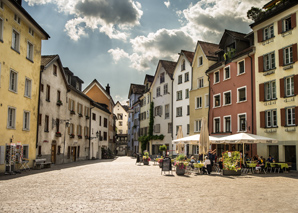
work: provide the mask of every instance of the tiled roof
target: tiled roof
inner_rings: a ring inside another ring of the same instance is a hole
[[[193,59],[195,53],[190,51],[182,50],[181,51],[186,57],[189,62],[192,63]]]
[[[200,45],[201,46],[203,51],[207,58],[211,60],[213,59],[217,59],[217,55],[215,53],[219,50],[219,46],[218,44],[210,43],[202,41],[198,41],[198,45],[199,43]]]
[[[219,61],[221,62],[218,62],[210,66],[206,72],[207,73],[208,73],[219,67],[225,63],[223,61]]]
[[[102,110],[103,111],[104,111],[109,114],[110,114],[112,113],[108,110],[107,105],[104,105],[100,103],[96,102],[92,102],[92,105]]]
[[[240,39],[245,39],[246,34],[244,33],[242,33],[234,31],[228,30],[226,28],[225,32],[226,32],[232,36],[232,37]]]
[[[172,79],[173,75],[177,62],[168,61],[164,60],[160,60],[161,65],[162,65],[168,74]]]
[[[42,56],[41,57],[41,66],[45,66],[44,67],[57,57],[59,55],[44,55]]]
[[[134,94],[143,94],[144,90],[145,90],[145,86],[143,85],[135,84],[131,84],[130,89],[130,95],[131,93]]]
[[[128,111],[129,107],[128,105],[122,105],[122,107],[126,110],[124,111]]]
[[[153,82],[154,80],[154,76],[146,74],[145,79],[147,79],[148,82]]]

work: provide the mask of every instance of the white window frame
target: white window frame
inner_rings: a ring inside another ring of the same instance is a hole
[[[176,100],[178,101],[183,99],[183,95],[182,90],[180,90],[176,92],[176,97],[177,95]],[[180,97],[179,94],[181,94],[181,98],[178,97]]]
[[[157,97],[161,96],[160,91],[160,87],[157,87],[156,90],[156,95]]]
[[[18,72],[15,72],[17,71],[11,69],[10,71],[9,84],[9,91],[16,93],[18,92]],[[12,88],[12,86],[11,73],[14,73],[15,74],[14,83],[14,88]]]
[[[163,72],[164,73],[160,73],[160,84],[164,83],[165,81],[165,73]]]
[[[246,73],[245,70],[245,59],[238,61],[237,64],[237,76],[238,76],[242,75]],[[240,73],[240,63],[242,63],[243,61],[243,66],[244,70],[243,73]]]
[[[30,26],[28,30],[28,31],[30,35],[34,37],[34,31]]]
[[[227,106],[232,104],[232,91],[231,90],[223,92],[223,106]],[[226,93],[230,93],[230,103],[228,104],[226,103],[225,96]]]
[[[226,115],[228,116],[223,116],[223,126],[224,132],[227,132],[226,129],[226,118],[230,118],[230,131],[229,132],[232,132],[232,122],[231,115]]]
[[[31,60],[32,61],[33,61],[34,51],[34,46],[32,42],[28,41],[27,42],[27,59]]]
[[[267,54],[263,55],[263,67],[264,71],[268,71],[276,68],[275,53],[274,51],[272,52],[271,52]]]
[[[231,68],[229,64],[228,66],[224,67],[223,70],[224,80],[223,78],[224,81],[230,79],[231,77]],[[227,79],[226,74],[226,68],[229,68],[229,76]]]
[[[269,25],[264,28],[263,29],[263,39],[264,41],[274,37],[274,24],[271,24]],[[268,35],[266,38],[266,29],[268,33],[267,35]],[[272,32],[273,30],[273,34],[272,36]]]
[[[11,48],[16,51],[19,52],[20,52],[20,34],[17,30],[13,28],[12,31],[12,42]],[[15,34],[17,35],[15,39],[14,39],[14,34]],[[14,40],[15,40],[15,42],[13,42]],[[15,45],[15,47],[12,46]]]
[[[189,89],[185,89],[185,99],[189,99]]]
[[[265,112],[265,116],[266,128],[272,128],[277,127],[277,109],[273,109],[269,110],[266,110]],[[274,110],[276,114],[275,115],[275,126],[274,123],[274,118],[273,114]],[[270,120],[270,126],[268,123]],[[269,115],[270,112],[270,117]]]
[[[215,71],[213,75],[215,77],[213,78],[214,80],[213,84],[218,84],[220,81],[220,71],[218,70],[219,71]],[[218,73],[218,79],[219,79],[217,83],[216,80],[216,73]]]
[[[189,80],[189,72],[185,72],[187,73],[184,73],[184,82],[188,82]]]
[[[21,20],[19,16],[16,14],[14,14],[14,21],[20,25]]]
[[[204,77],[201,77],[197,79],[197,88],[199,89],[204,87]]]
[[[266,101],[273,100],[277,99],[276,90],[276,80],[272,80],[272,81],[265,82],[264,85],[264,92],[265,94],[264,93],[265,99]],[[273,89],[272,83],[273,85],[273,81],[275,83],[275,87]],[[269,91],[268,93],[267,84],[269,85]],[[269,93],[270,98],[266,97],[268,96]],[[275,97],[272,96],[275,95]]]
[[[195,120],[194,123],[194,132],[200,132],[201,130],[201,125],[202,119],[198,119],[200,120]]]
[[[27,144],[25,145],[23,145],[23,157],[24,158],[28,159],[29,157],[29,145]],[[28,152],[24,153],[26,150]],[[25,147],[26,147],[26,148],[25,149]]]
[[[293,63],[293,49],[292,45],[284,48],[283,49],[283,57],[284,65],[288,65]],[[287,57],[286,50],[288,50],[288,59]]]
[[[247,86],[245,86],[237,88],[237,103],[240,103],[248,101],[247,100]],[[243,89],[244,87],[245,89],[245,97],[246,99],[242,101],[239,101],[239,90]]]
[[[202,66],[203,64],[203,56],[198,56],[198,67]],[[201,64],[201,62],[202,62],[202,63]]]
[[[203,103],[202,96],[197,96],[195,99],[195,109],[202,109]],[[198,106],[198,99],[200,99],[200,106]]]
[[[8,111],[6,112],[8,112],[7,116],[8,114],[7,121],[7,128],[10,129],[16,129],[16,108],[14,107],[8,106]],[[14,114],[12,114],[12,122],[10,122],[10,110],[14,110]],[[12,123],[12,125],[9,124]]]
[[[168,94],[168,84],[166,82],[163,87],[164,87],[164,95]]]
[[[216,108],[221,107],[221,93],[220,93],[213,95],[213,108]],[[219,94],[219,105],[217,106],[216,107],[215,96],[218,96]]]
[[[221,131],[221,121],[220,117],[214,117],[213,120],[213,133],[220,133]],[[219,119],[219,132],[217,132],[215,131],[216,127],[215,129],[216,125],[215,120],[218,119]]]
[[[205,94],[205,108],[209,108],[210,103],[209,102],[209,94]]]
[[[291,19],[289,20],[292,21],[291,18],[291,16],[289,16],[285,18],[282,20],[282,26],[283,32],[286,32],[292,29],[292,26],[291,27],[290,25],[288,30],[286,27],[287,25],[286,24],[286,20]],[[292,25],[292,23],[290,22],[291,24]]]
[[[165,106],[165,119],[169,119],[170,117],[170,106],[171,105],[167,104]],[[148,112],[148,111],[147,110],[147,112]]]
[[[23,130],[25,131],[29,131],[30,129],[30,111],[25,111],[24,109],[23,116]],[[28,119],[27,121],[26,119],[26,113],[28,116],[27,120]]]
[[[296,112],[295,111],[295,107],[290,107],[286,108],[286,125],[289,126],[293,126],[297,125],[294,123],[296,122],[295,119],[295,113],[298,113]],[[288,114],[288,110],[292,111],[291,112],[291,123],[288,123],[288,119],[289,115]],[[294,110],[294,114],[293,112]]]
[[[240,113],[238,114],[237,115],[237,132],[247,132],[247,113]],[[246,120],[245,126],[245,130],[244,131],[240,131],[240,116],[243,116],[241,115],[245,115],[245,122]]]
[[[179,75],[178,78],[178,82],[176,83],[181,84],[183,83],[183,79],[182,75]]]
[[[289,77],[285,77],[285,91],[286,97],[289,97],[294,96],[294,86],[295,88],[294,81],[294,76],[287,76]],[[290,79],[290,90],[288,90],[288,86],[287,79]],[[288,91],[290,91],[290,94],[288,94]]]
[[[31,98],[32,86],[32,80],[26,77],[25,80],[25,81],[24,96],[28,98]],[[28,84],[27,82],[30,82],[29,87],[27,90]]]
[[[183,110],[182,106],[178,107],[176,109],[176,117],[182,117],[183,115]]]

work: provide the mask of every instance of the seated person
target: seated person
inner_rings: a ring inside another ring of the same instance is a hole
[[[273,163],[274,162],[274,158],[271,157],[273,156],[269,155],[269,158],[267,160],[268,162]]]
[[[220,169],[222,170],[223,168],[223,161],[221,157],[218,163]]]
[[[210,174],[211,172],[211,161],[210,161],[208,156],[206,156],[205,159],[203,170],[203,175],[205,173]]]
[[[194,164],[196,162],[194,156],[192,156],[190,161],[190,165],[193,170],[194,168],[193,162]]]
[[[256,171],[261,171],[261,170],[264,165],[262,162],[262,160],[259,156],[257,163],[256,168],[255,167]]]

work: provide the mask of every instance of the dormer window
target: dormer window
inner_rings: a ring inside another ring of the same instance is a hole
[[[76,82],[76,89],[79,90],[80,90],[80,86],[79,82]]]
[[[29,27],[29,34],[33,36],[34,36],[34,32],[32,28]]]
[[[20,18],[16,13],[14,16],[14,20],[19,24],[20,24]]]

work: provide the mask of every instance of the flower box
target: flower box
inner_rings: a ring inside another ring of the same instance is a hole
[[[79,115],[78,113],[79,117],[83,117],[83,116],[80,112]]]
[[[89,118],[89,116],[87,114],[86,117],[87,121]]]
[[[70,114],[75,114],[75,112],[76,111],[72,110],[71,109]]]
[[[62,101],[60,100],[58,100],[56,104],[57,106],[61,106],[62,105]]]
[[[74,138],[75,135],[74,134],[70,134],[70,138]]]
[[[56,132],[55,135],[57,137],[61,137],[63,135],[59,132]]]
[[[81,139],[82,139],[82,135],[78,135],[78,138]]]
[[[87,135],[86,134],[85,139],[89,139],[89,136]]]

